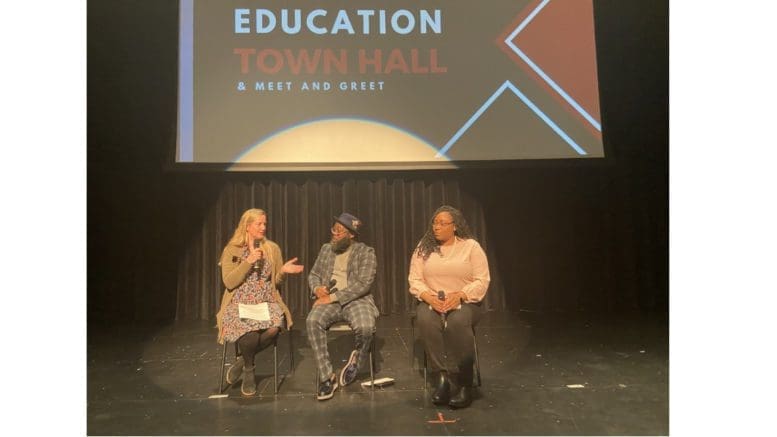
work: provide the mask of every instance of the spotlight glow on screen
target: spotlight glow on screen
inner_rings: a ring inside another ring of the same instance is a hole
[[[180,0],[179,109],[176,163],[227,164],[231,170],[311,170],[453,168],[484,162],[542,159],[604,157],[596,63],[592,0],[491,0],[477,3],[469,0],[386,1],[370,0],[305,0],[278,2],[258,1]]]

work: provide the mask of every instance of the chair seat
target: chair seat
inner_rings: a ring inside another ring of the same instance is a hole
[[[329,328],[329,331],[338,332],[348,331],[352,331],[352,329],[348,323],[346,322],[338,322],[334,324]]]

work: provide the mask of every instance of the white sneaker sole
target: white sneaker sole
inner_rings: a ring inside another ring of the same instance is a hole
[[[344,377],[346,370],[351,364],[355,364],[358,356],[358,350],[354,350],[351,354],[347,363],[341,370],[339,377],[339,381],[340,385],[344,387],[349,384],[345,383]],[[354,382],[356,378],[350,382]],[[358,373],[358,368],[357,371]]]

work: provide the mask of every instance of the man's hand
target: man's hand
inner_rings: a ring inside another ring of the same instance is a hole
[[[314,289],[314,293],[316,297],[317,298],[322,298],[329,295],[327,286],[319,286]]]
[[[314,307],[320,305],[330,304],[331,303],[330,296],[327,294],[322,297],[320,297],[315,301],[313,305]]]

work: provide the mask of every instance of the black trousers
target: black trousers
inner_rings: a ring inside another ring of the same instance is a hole
[[[480,304],[463,303],[460,309],[449,312],[446,317],[448,323],[444,325],[441,315],[432,309],[428,304],[421,302],[417,307],[417,320],[420,336],[424,343],[431,371],[435,372],[443,370],[453,372],[458,368],[460,379],[464,384],[471,385],[475,351],[472,328],[480,319],[483,311]]]

